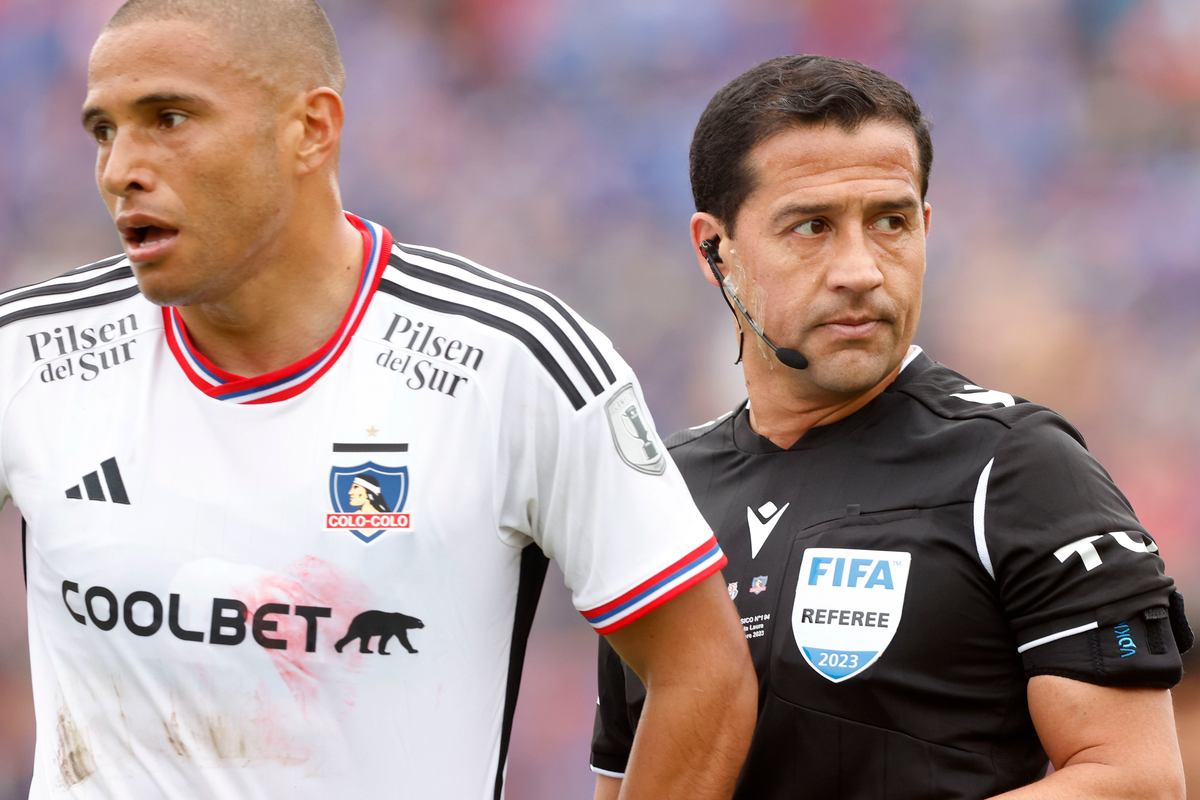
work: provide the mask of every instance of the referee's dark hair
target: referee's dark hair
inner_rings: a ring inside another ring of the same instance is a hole
[[[756,145],[787,128],[832,123],[851,133],[864,122],[875,120],[894,121],[911,127],[918,145],[922,201],[926,195],[933,156],[929,122],[906,87],[881,72],[854,61],[815,55],[791,55],[768,60],[750,69],[717,92],[699,119],[690,148],[690,176],[696,210],[712,214],[726,226],[727,235],[732,239],[738,211],[755,186],[746,157]]]

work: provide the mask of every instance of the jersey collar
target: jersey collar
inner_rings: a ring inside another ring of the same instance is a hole
[[[348,345],[365,314],[387,263],[392,245],[391,233],[379,225],[346,212],[346,217],[362,234],[364,242],[364,264],[357,291],[336,332],[323,346],[305,358],[273,372],[252,378],[246,378],[227,372],[214,365],[192,345],[182,319],[175,307],[163,307],[164,326],[167,343],[185,374],[194,385],[209,396],[219,400],[242,404],[260,404],[280,401],[297,395],[317,381],[336,361]]]

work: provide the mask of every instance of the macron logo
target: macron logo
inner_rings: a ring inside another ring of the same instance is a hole
[[[757,515],[751,507],[747,506],[747,521],[749,527],[752,551],[752,558],[756,557],[761,548],[779,521],[790,505],[790,503],[786,504],[782,509],[778,509],[773,502],[769,501],[759,508]]]

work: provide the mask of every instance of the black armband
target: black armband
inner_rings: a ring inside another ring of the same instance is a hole
[[[1054,675],[1105,686],[1163,688],[1171,688],[1180,681],[1183,672],[1178,640],[1183,638],[1173,614],[1161,605],[1143,610],[1125,621],[1113,626],[1088,630],[1043,643],[1025,650],[1022,654],[1026,676]],[[1192,635],[1184,619],[1181,629]]]

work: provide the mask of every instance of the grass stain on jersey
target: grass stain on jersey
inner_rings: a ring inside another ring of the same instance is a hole
[[[84,735],[81,734],[67,708],[64,706],[59,708],[57,724],[58,751],[58,764],[62,778],[67,788],[83,782],[97,770]]]

